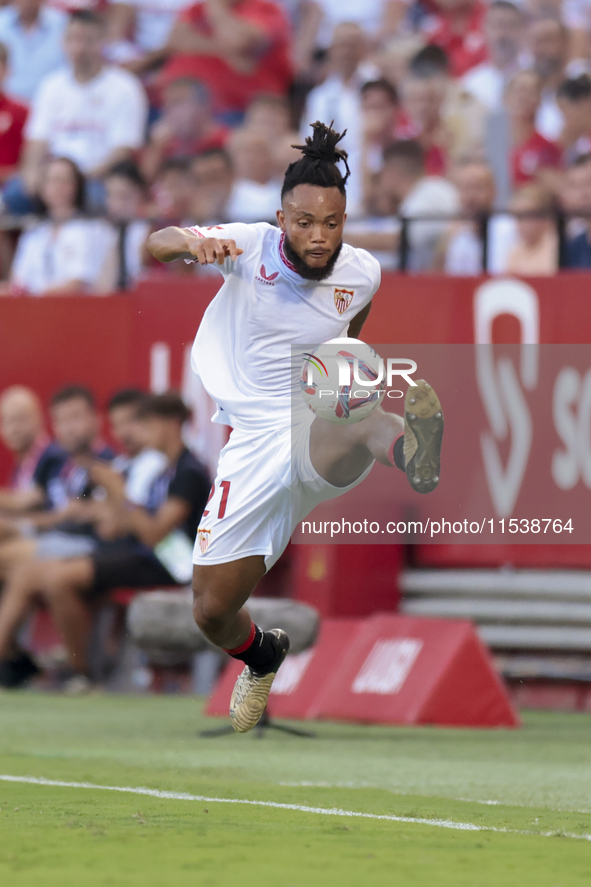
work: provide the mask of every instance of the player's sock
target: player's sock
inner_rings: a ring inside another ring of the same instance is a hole
[[[230,656],[243,662],[257,675],[261,676],[273,671],[278,661],[282,656],[283,651],[279,649],[275,636],[270,632],[264,632],[252,622],[248,639],[239,647],[226,651]]]
[[[391,463],[404,472],[406,469],[406,462],[404,454],[404,432],[402,432],[395,437],[389,450],[388,456]]]

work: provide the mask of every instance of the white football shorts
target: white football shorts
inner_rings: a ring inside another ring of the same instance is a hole
[[[219,564],[254,555],[264,555],[267,571],[273,566],[286,547],[297,524],[307,516],[317,504],[342,495],[362,482],[371,470],[373,464],[353,483],[345,487],[336,487],[324,480],[315,470],[310,459],[310,429],[314,416],[311,412],[299,425],[252,431],[235,428],[220,455],[216,479],[198,529],[193,558],[195,564]]]

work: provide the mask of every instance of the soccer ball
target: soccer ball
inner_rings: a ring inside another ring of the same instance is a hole
[[[320,418],[339,424],[352,424],[367,418],[381,402],[385,394],[386,376],[382,360],[372,347],[356,338],[336,338],[323,343],[314,352],[305,354],[300,379],[300,384],[303,396],[310,409]]]

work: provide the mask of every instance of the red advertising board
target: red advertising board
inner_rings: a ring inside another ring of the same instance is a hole
[[[487,650],[480,641],[471,623],[379,614],[365,621],[350,647],[345,659],[333,673],[333,679],[316,699],[309,712],[310,717],[366,723],[401,724],[432,724],[462,727],[515,727],[520,724],[500,679],[494,669]]]

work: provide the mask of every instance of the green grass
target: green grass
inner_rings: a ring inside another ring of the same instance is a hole
[[[103,785],[140,786],[212,797],[260,800],[374,813],[473,823],[510,832],[450,830],[429,825],[323,816],[297,811],[193,801],[163,799],[97,790],[0,782],[0,886],[5,887],[225,887],[236,884],[242,887],[370,887],[386,885],[493,887],[567,887],[591,884],[591,842],[565,835],[591,835],[591,715],[529,713],[522,731],[472,731],[317,725],[318,737],[309,741],[273,734],[260,741],[251,735],[203,740],[196,733],[209,722],[201,716],[201,702],[193,698],[97,696],[74,699],[31,693],[0,695],[0,773]]]

